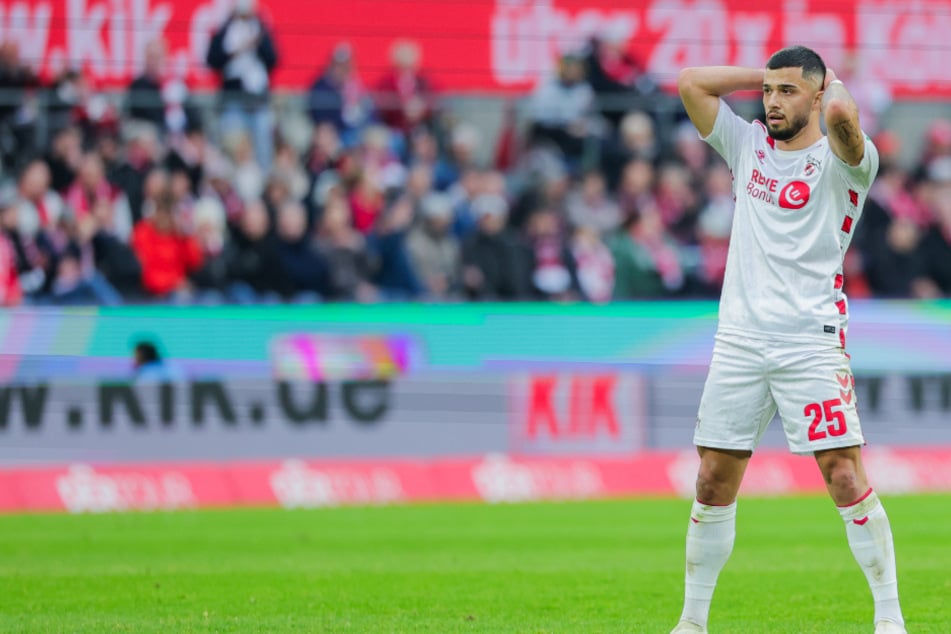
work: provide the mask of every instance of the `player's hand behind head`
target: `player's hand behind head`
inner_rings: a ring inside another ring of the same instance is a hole
[[[827,88],[831,82],[837,79],[837,76],[832,68],[826,67],[825,78],[823,86],[823,91]]]

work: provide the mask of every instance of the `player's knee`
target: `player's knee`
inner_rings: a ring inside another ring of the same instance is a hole
[[[706,504],[723,505],[732,503],[736,496],[735,486],[729,477],[701,464],[696,483],[697,500]]]
[[[866,483],[862,482],[854,461],[846,459],[839,459],[826,466],[824,470],[824,478],[830,491],[837,501],[848,501],[853,500],[862,495],[867,488]]]

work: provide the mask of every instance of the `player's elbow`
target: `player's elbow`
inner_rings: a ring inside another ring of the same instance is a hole
[[[851,99],[831,99],[825,103],[824,111],[824,115],[827,126],[831,128],[836,124],[848,121],[857,121],[858,117],[857,107]]]
[[[680,70],[678,76],[678,91],[682,96],[691,93],[697,89],[698,68],[688,67]]]

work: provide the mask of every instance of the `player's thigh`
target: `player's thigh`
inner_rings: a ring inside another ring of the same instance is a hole
[[[865,444],[858,416],[854,383],[849,360],[844,351],[837,348],[791,348],[783,356],[783,363],[771,373],[770,388],[777,403],[790,449],[795,453],[810,454],[816,451]]]
[[[718,338],[715,345],[713,357],[701,399],[693,443],[702,447],[742,450],[754,450],[776,410],[776,406],[768,388],[765,363],[760,344],[750,340],[725,340]]]

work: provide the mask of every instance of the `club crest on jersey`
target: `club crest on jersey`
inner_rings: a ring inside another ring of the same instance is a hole
[[[810,176],[817,172],[821,167],[821,161],[810,154],[806,158],[806,164],[804,170],[805,176]]]
[[[765,164],[765,160],[766,156],[764,151],[759,149],[754,153],[761,164]]]

